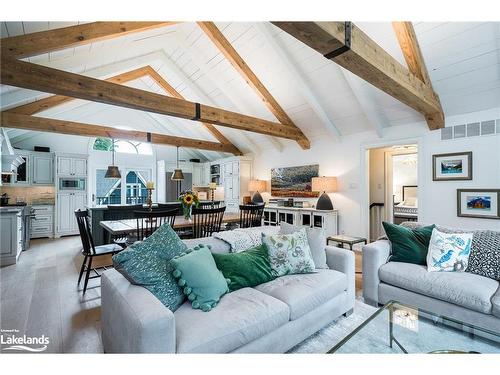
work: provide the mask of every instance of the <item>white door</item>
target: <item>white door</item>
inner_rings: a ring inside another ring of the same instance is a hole
[[[239,180],[239,176],[237,175],[233,175],[232,180],[232,189],[231,191],[233,200],[239,201],[240,196]]]
[[[57,174],[67,176],[71,175],[72,171],[72,159],[68,157],[58,157],[57,160]]]
[[[76,176],[85,177],[87,176],[87,160],[85,159],[74,158],[73,160],[72,158],[72,175]]]
[[[45,156],[35,155],[33,158],[32,169],[33,167],[33,173],[32,184],[42,184],[49,185],[54,183],[53,175],[53,160],[52,156]]]
[[[73,224],[74,214],[72,217],[73,197],[70,193],[61,193],[57,195],[57,232],[61,233],[66,232],[70,232],[75,225]]]
[[[74,211],[79,210],[77,209],[85,210],[87,205],[87,197],[86,193],[72,193],[72,202],[71,215],[72,231],[78,231],[78,228],[76,220],[74,213]]]

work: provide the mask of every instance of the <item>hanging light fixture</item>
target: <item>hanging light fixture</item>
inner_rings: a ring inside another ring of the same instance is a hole
[[[105,176],[105,178],[112,179],[119,179],[122,177],[118,168],[115,164],[115,150],[114,139],[112,139],[112,165],[108,166]]]
[[[179,146],[177,146],[177,167],[178,168],[174,169],[174,173],[172,175],[171,180],[176,181],[180,181],[184,180],[184,176],[182,171],[179,167]]]

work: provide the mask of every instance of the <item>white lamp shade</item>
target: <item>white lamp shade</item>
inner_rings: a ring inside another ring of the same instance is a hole
[[[337,189],[337,178],[335,177],[326,177],[322,176],[324,177],[313,177],[312,180],[312,189],[310,190],[317,192],[324,192],[328,193],[335,192]]]
[[[249,182],[248,191],[251,192],[258,192],[256,191],[262,192],[266,190],[266,181],[262,180],[252,180]]]

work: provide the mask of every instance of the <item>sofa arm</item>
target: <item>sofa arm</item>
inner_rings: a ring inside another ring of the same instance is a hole
[[[330,269],[338,271],[346,274],[348,284],[347,289],[350,309],[354,307],[355,297],[355,257],[352,251],[332,246],[326,246],[325,250],[326,252],[327,264]]]
[[[175,322],[173,313],[167,308],[152,294],[145,288],[132,284],[116,270],[112,269],[104,272],[101,279],[101,310],[102,338],[105,352],[112,353],[176,353],[176,341]]]
[[[374,306],[378,306],[378,288],[380,283],[379,274],[379,269],[383,264],[387,263],[390,253],[391,248],[389,240],[380,240],[363,246],[362,251],[363,254],[362,259],[363,284],[363,296],[366,303]]]

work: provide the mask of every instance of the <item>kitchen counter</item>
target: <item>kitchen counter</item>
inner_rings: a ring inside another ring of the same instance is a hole
[[[22,212],[26,206],[0,206],[0,212]]]
[[[0,208],[0,265],[3,266],[15,264],[23,249],[24,243],[24,231],[23,212],[26,206],[4,206]]]

